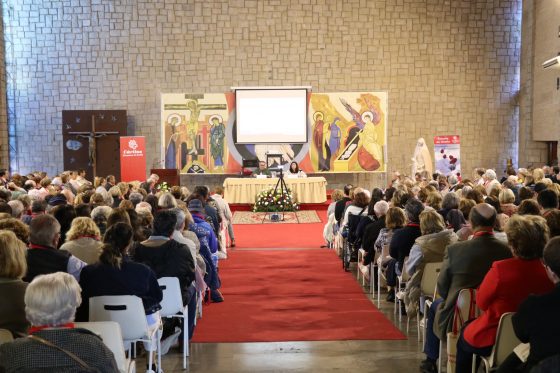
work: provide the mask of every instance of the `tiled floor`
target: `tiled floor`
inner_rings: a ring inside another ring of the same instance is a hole
[[[191,355],[188,361],[188,372],[353,372],[380,372],[387,373],[396,372],[401,373],[418,372],[419,363],[423,358],[422,349],[417,337],[415,320],[410,323],[410,332],[407,340],[395,341],[344,341],[322,342],[285,342],[263,343],[200,343],[191,345]],[[182,356],[176,349],[172,349],[163,359],[164,373],[182,372]],[[406,334],[406,317],[403,317],[401,325],[393,315],[393,303],[386,303],[382,295],[381,309],[390,320]],[[140,363],[137,368],[144,366]],[[137,369],[139,373],[143,369]]]

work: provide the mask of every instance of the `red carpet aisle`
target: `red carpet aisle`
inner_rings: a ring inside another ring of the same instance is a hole
[[[325,244],[323,238],[323,229],[326,219],[326,211],[316,211],[322,222],[318,223],[300,224],[238,224],[234,226],[236,241],[236,246],[235,250],[246,248],[317,248]]]
[[[324,249],[307,250],[233,251],[227,261],[220,262],[220,272],[223,284],[222,291],[226,302],[205,306],[203,316],[196,328],[193,342],[258,342],[291,341],[354,340],[388,340],[405,338],[366,297],[353,276],[343,271],[339,259],[333,251]],[[311,224],[299,225],[305,227]]]

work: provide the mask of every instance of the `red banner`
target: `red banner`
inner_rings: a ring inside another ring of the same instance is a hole
[[[126,137],[120,137],[120,151],[121,173],[121,179],[123,182],[136,181],[144,181],[146,178],[146,168],[145,145],[145,137],[141,136],[128,136]]]

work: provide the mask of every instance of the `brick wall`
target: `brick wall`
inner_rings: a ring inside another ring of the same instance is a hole
[[[518,100],[520,57],[521,0],[438,1],[434,0],[233,0],[227,1],[131,0],[2,0],[14,7],[11,36],[18,40],[14,55],[18,79],[15,100],[17,115],[17,155],[21,172],[40,168],[54,173],[62,169],[61,114],[62,109],[128,109],[130,127],[138,135],[147,135],[148,167],[159,155],[160,92],[224,92],[232,86],[281,85],[311,85],[315,92],[385,90],[389,93],[388,161],[390,170],[408,170],[417,137],[431,138],[437,134],[460,134],[462,144],[462,161],[465,172],[477,166],[504,168],[506,158],[517,157],[519,112]],[[345,182],[376,183],[380,175],[334,176],[336,184]]]

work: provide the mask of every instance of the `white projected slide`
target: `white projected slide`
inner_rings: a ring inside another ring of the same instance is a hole
[[[267,143],[286,143],[290,144],[307,142],[307,89],[301,89],[241,89],[236,91],[236,111],[237,143]]]

